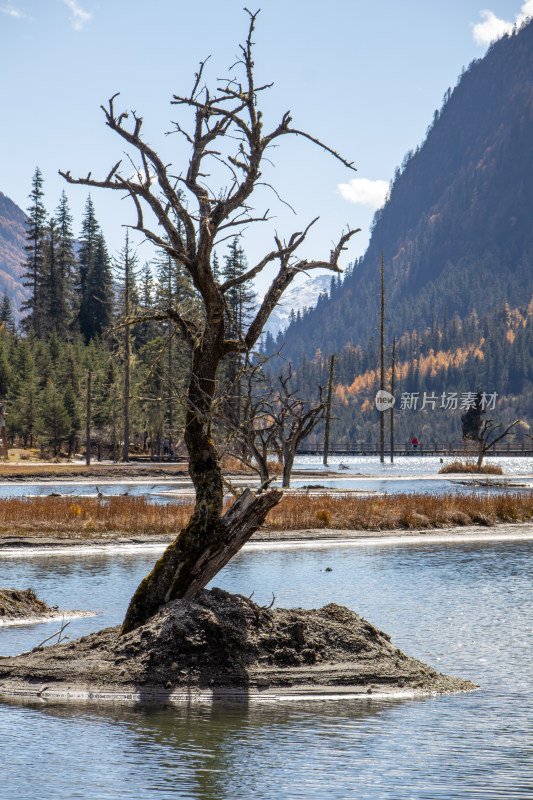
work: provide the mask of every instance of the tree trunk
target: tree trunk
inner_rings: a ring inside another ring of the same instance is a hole
[[[123,634],[133,630],[155,614],[160,607],[177,598],[190,598],[208,583],[245,543],[263,522],[269,510],[278,503],[282,495],[279,490],[272,490],[256,496],[247,488],[223,516],[223,482],[217,454],[211,435],[211,409],[215,390],[216,367],[221,359],[212,337],[204,336],[203,344],[193,352],[192,370],[188,393],[185,438],[189,454],[189,472],[196,491],[195,509],[189,522],[159,560],[150,574],[141,583],[132,598],[122,628]]]
[[[328,466],[329,444],[330,425],[332,400],[333,386],[334,373],[335,355],[332,355],[330,361],[328,384],[328,389],[326,411],[324,433],[323,462],[323,466]]]
[[[255,443],[253,433],[247,437],[244,446],[248,449],[256,463],[259,471],[260,480],[262,484],[266,483],[269,479],[268,460],[268,450],[262,445],[260,449]]]
[[[123,426],[123,452],[122,456],[124,463],[129,461],[130,416],[130,377],[131,355],[130,327],[127,323],[124,328],[124,378],[123,401],[123,411],[124,415]],[[126,318],[129,314],[129,291],[128,284],[129,276],[126,272],[126,295],[125,310]]]
[[[92,372],[89,368],[87,375],[87,383],[86,406],[86,465],[89,466],[91,462],[91,438],[90,434],[91,428],[91,382]]]
[[[390,410],[390,463],[394,463],[394,399]],[[391,386],[391,393],[394,398],[395,384],[396,354],[396,337],[393,338],[392,357]]]
[[[385,310],[384,270],[384,254],[382,249],[381,268],[381,294],[380,317],[380,390],[383,391],[385,387],[385,348],[384,344]],[[385,416],[383,412],[380,412],[380,462],[384,464],[385,458],[385,444],[384,440],[385,434]]]
[[[283,471],[282,488],[290,488],[291,477],[295,455],[295,450],[291,447],[285,447],[284,450],[283,467]]]
[[[131,600],[122,628],[122,634],[127,633],[142,624],[157,612],[160,607],[177,598],[191,598],[217,574],[241,548],[263,522],[269,510],[278,503],[283,494],[278,490],[272,490],[257,497],[247,488],[223,517],[213,518],[207,525],[204,520],[208,515],[194,513],[190,521],[177,538],[167,549],[150,574],[140,585]]]

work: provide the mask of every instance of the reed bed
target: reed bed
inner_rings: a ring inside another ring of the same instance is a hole
[[[278,530],[297,530],[307,528],[320,528],[360,530],[389,530],[451,527],[476,524],[489,526],[504,522],[521,522],[533,519],[533,493],[506,492],[501,494],[483,495],[476,493],[461,495],[453,493],[439,494],[430,493],[418,494],[404,494],[364,497],[346,497],[324,494],[318,496],[292,495],[284,497],[279,505],[271,511],[267,519],[267,527]]]
[[[149,502],[143,497],[110,496],[105,498],[37,497],[6,499],[0,499],[0,534],[14,532],[35,533],[74,534],[83,537],[92,537],[111,532],[158,534],[172,533],[184,526],[192,513],[193,503],[172,503],[157,505]]]
[[[293,494],[288,495],[269,513],[264,527],[268,530],[336,529],[353,530],[400,530],[428,528],[442,528],[475,524],[489,526],[504,522],[523,522],[533,519],[533,493],[519,492],[506,492],[492,495],[470,494],[405,494],[365,497]],[[0,499],[0,535],[14,534],[37,535],[48,534],[95,538],[113,533],[159,535],[174,534],[186,524],[194,507],[192,501],[156,505],[143,498],[117,496],[104,498],[78,498],[48,497]]]
[[[498,464],[485,464],[478,468],[476,460],[467,460],[463,462],[457,460],[444,466],[439,470],[439,474],[454,473],[463,473],[490,474],[503,475],[503,469]]]

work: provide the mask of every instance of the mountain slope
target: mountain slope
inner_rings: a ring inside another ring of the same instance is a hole
[[[287,328],[291,320],[291,311],[296,315],[298,311],[308,308],[314,308],[321,294],[328,294],[331,286],[332,276],[328,273],[308,279],[301,284],[290,289],[283,294],[278,304],[270,316],[263,330],[275,337],[280,332]]]
[[[533,207],[533,21],[517,32],[496,42],[484,58],[473,63],[462,75],[453,92],[448,92],[423,145],[404,159],[403,169],[397,171],[387,204],[376,215],[371,240],[366,253],[332,298],[288,327],[284,354],[296,361],[304,354],[311,359],[319,347],[324,352],[334,352],[348,343],[364,344],[376,333],[379,265],[384,250],[390,332],[399,335],[414,328],[422,329],[436,319],[444,323],[455,314],[465,318],[474,308],[479,314],[490,312],[507,300],[513,307],[528,301],[532,294],[533,226],[530,221]]]
[[[26,214],[11,200],[0,191],[0,295],[7,291],[15,310],[19,309],[22,300],[26,297],[27,293],[21,282],[21,277],[23,270],[22,266],[25,256],[24,246],[26,242]]]

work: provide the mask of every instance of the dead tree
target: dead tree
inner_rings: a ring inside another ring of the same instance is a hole
[[[492,448],[500,441],[510,433],[511,429],[522,421],[519,419],[515,420],[502,431],[503,426],[490,419],[484,419],[478,431],[478,444],[479,448],[478,452],[477,469],[480,470],[487,452]]]
[[[268,485],[270,480],[269,457],[275,449],[277,429],[271,414],[271,400],[274,393],[271,382],[263,373],[263,359],[252,364],[247,357],[243,368],[237,377],[239,384],[243,390],[240,412],[240,419],[236,420],[234,416],[222,413],[217,414],[217,421],[224,432],[228,452],[258,474],[262,485]]]
[[[248,364],[244,370],[246,390],[239,424],[226,415],[218,415],[217,420],[225,431],[229,452],[258,473],[264,486],[271,482],[269,460],[274,453],[283,467],[283,488],[290,488],[290,480],[297,450],[303,440],[327,414],[329,394],[324,400],[322,387],[318,387],[320,400],[314,405],[299,398],[296,390],[291,390],[292,368],[290,364],[287,376],[281,375],[274,379],[263,374],[260,363]]]
[[[212,410],[218,365],[229,353],[250,353],[275,305],[297,274],[321,267],[340,273],[339,257],[356,230],[345,231],[326,260],[299,260],[296,255],[312,224],[285,241],[275,235],[275,247],[243,275],[218,283],[211,268],[213,246],[251,223],[269,220],[268,212],[256,214],[250,202],[254,189],[262,183],[261,170],[266,150],[286,136],[298,136],[310,141],[351,169],[355,167],[312,135],[293,127],[290,112],[284,113],[278,125],[266,133],[258,100],[270,85],[255,86],[252,38],[257,14],[250,13],[249,31],[235,68],[240,75],[217,81],[213,91],[204,85],[205,62],[201,63],[189,95],[174,95],[172,102],[180,115],[173,132],[183,137],[191,153],[185,169],[167,164],[142,136],[143,117],[116,110],[116,93],[103,108],[107,124],[133,152],[123,174],[119,160],[101,181],[92,177],[73,178],[69,172],[60,174],[70,183],[126,193],[134,203],[138,220],[132,227],[185,267],[204,306],[204,316],[200,321],[187,316],[177,307],[168,307],[166,314],[178,327],[191,349],[191,373],[187,391],[185,441],[189,456],[189,471],[197,497],[191,519],[139,586],[131,600],[122,628],[123,634],[139,626],[163,605],[176,598],[189,598],[208,583],[252,535],[281,497],[280,491],[244,492],[223,515],[224,488],[218,455],[212,435]],[[225,335],[226,292],[251,280],[268,267],[277,264],[277,270],[258,310],[241,337],[231,339]],[[221,163],[228,171],[228,183],[222,186],[208,186],[210,160]],[[188,112],[193,116],[190,129],[186,129]],[[144,216],[147,211],[156,224]]]
[[[289,385],[292,378],[292,370],[289,366],[288,375],[279,377],[279,391],[270,406],[270,414],[275,432],[275,439],[282,454],[283,462],[283,469],[282,488],[289,488],[295,457],[299,446],[325,416],[327,407],[327,399],[323,399],[323,388],[319,386],[319,401],[314,405],[304,401],[297,397],[296,390],[292,390]]]
[[[325,416],[324,436],[323,455],[323,465],[328,467],[329,444],[329,440],[331,417],[333,386],[334,375],[335,355],[331,355],[330,361],[328,383],[327,402]]]

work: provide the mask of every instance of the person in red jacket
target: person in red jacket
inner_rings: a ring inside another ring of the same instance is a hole
[[[414,450],[416,450],[418,446],[418,440],[416,436],[414,436],[411,441],[413,451]]]

